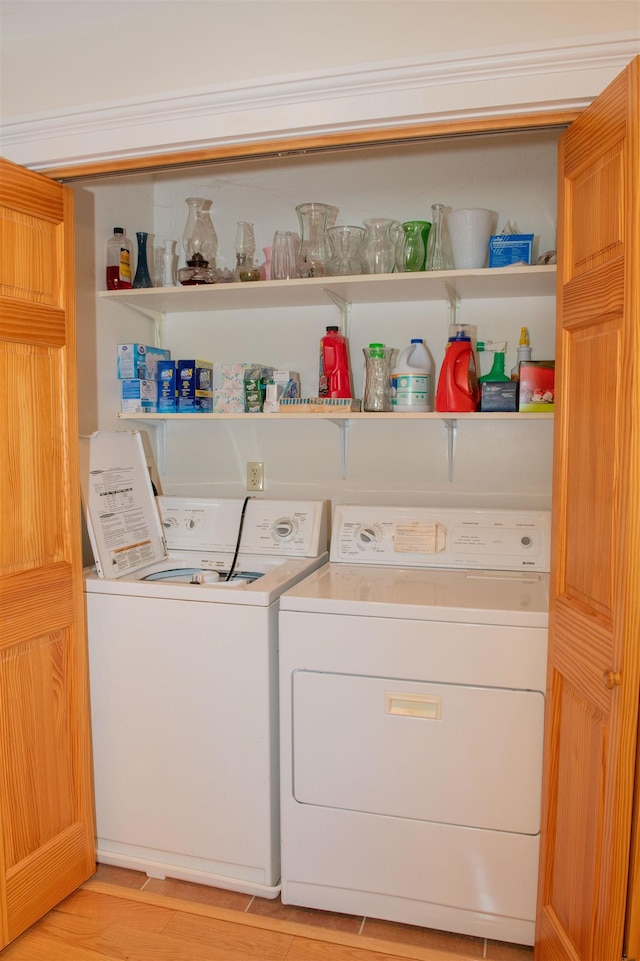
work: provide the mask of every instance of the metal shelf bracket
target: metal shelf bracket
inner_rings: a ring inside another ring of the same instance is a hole
[[[341,475],[342,479],[346,479],[347,475],[348,455],[348,428],[350,423],[348,419],[339,419],[327,418],[332,423],[338,427],[340,431],[340,449]]]
[[[351,302],[346,300],[327,288],[322,288],[327,295],[336,305],[340,311],[342,326],[342,332],[347,338],[349,335],[349,325],[351,306]]]
[[[450,325],[454,325],[458,323],[457,317],[460,302],[460,298],[454,287],[446,281],[442,281],[445,288],[449,305]]]
[[[155,342],[153,346],[163,348],[165,341],[165,313],[142,306],[137,305],[134,301],[130,302],[123,299],[120,303],[122,303],[128,308],[152,320],[155,328]]]
[[[443,421],[444,426],[447,431],[447,455],[448,477],[449,483],[453,481],[455,446],[457,431],[457,418],[444,418]]]

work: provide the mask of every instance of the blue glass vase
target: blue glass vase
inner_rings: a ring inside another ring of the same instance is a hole
[[[153,283],[149,271],[147,259],[147,245],[148,233],[140,231],[136,233],[138,248],[137,265],[135,275],[132,286],[134,288],[144,288],[153,287]]]

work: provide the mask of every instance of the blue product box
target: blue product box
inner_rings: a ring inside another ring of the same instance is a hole
[[[136,379],[157,380],[157,366],[160,361],[169,360],[171,355],[169,350],[142,344],[118,344],[117,363],[117,375],[119,379]]]
[[[198,412],[213,412],[213,362],[199,359],[178,359],[177,364],[177,409],[179,413]]]
[[[523,262],[530,265],[532,261],[532,257],[534,234],[499,234],[490,236],[489,245],[489,267],[501,267]]]
[[[158,409],[158,381],[136,378],[121,380],[121,413],[156,413]]]
[[[168,360],[158,363],[158,413],[176,413],[177,409],[177,365],[175,361]]]

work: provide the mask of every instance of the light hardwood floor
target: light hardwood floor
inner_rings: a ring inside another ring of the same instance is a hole
[[[473,937],[454,935],[410,926],[282,905],[278,899],[273,901],[169,879],[162,881],[150,879],[140,872],[99,866],[96,876],[0,953],[2,961],[205,961],[397,961],[405,958],[414,961],[532,961],[532,949]]]

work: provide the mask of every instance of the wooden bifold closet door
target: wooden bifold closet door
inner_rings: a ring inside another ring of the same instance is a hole
[[[78,462],[73,251],[73,195],[71,189],[0,159],[0,949],[89,877],[95,871],[87,653],[83,605]]]
[[[632,836],[640,667],[640,320],[639,312],[640,238],[639,62],[637,58],[569,128],[561,142],[559,177],[559,259],[557,368],[553,505],[554,527],[550,609],[550,644],[546,728],[544,802],[536,961],[618,961],[622,955],[629,879],[629,854]]]

